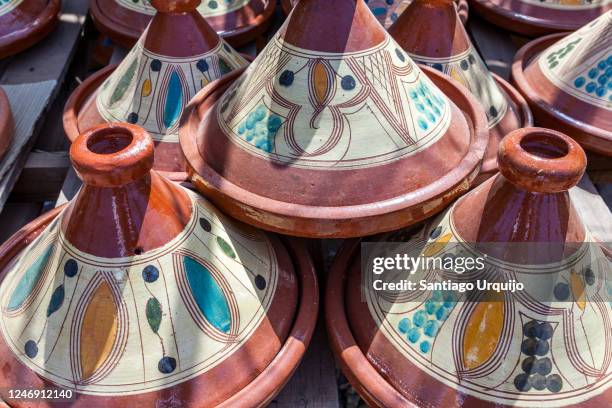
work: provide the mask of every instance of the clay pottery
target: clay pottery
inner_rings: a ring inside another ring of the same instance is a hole
[[[70,153],[73,166],[85,185],[70,203],[45,215],[25,227],[0,247],[0,363],[4,370],[0,380],[0,397],[20,408],[28,403],[7,399],[8,388],[44,388],[53,385],[75,391],[71,407],[155,406],[161,401],[179,401],[182,407],[234,406],[237,400],[249,406],[263,406],[282,388],[299,362],[310,340],[316,319],[318,300],[316,277],[310,258],[301,244],[257,230],[224,216],[205,199],[152,171],[154,150],[152,139],[142,128],[127,124],[105,124],[87,131],[73,142]],[[65,406],[47,399],[38,403],[40,407]]]
[[[367,2],[368,6],[379,21],[385,28],[389,28],[412,2],[414,0],[370,0]],[[462,22],[465,24],[467,21],[469,13],[469,6],[467,0],[455,0],[458,12]],[[281,4],[283,12],[288,15],[299,0],[281,0]]]
[[[366,235],[414,223],[440,210],[453,198],[467,189],[478,172],[488,137],[485,114],[473,96],[457,83],[430,69],[421,70],[384,30],[362,0],[306,0],[299,3],[267,47],[244,72],[236,72],[203,89],[191,102],[180,129],[180,143],[188,163],[191,180],[196,187],[227,213],[247,223],[276,232],[306,237],[345,237]]]
[[[270,0],[186,0],[181,3],[197,3],[198,10],[216,32],[233,46],[238,47],[252,41],[267,30],[274,13],[276,1]],[[97,28],[115,42],[126,48],[131,48],[142,34],[156,12],[155,3],[164,3],[164,0],[91,0],[90,4],[92,17]]]
[[[13,138],[14,128],[14,122],[8,98],[0,86],[0,160],[2,159],[10,147]]]
[[[561,0],[470,0],[471,8],[485,19],[502,28],[529,37],[536,37],[552,33],[567,31],[574,31],[612,8],[612,2],[605,0],[573,0],[569,1]]]
[[[487,115],[490,137],[478,183],[497,172],[497,152],[499,141],[506,135],[516,129],[533,125],[531,112],[525,100],[513,87],[500,77],[491,73],[473,45],[455,10],[452,0],[415,0],[406,10],[389,30],[390,34],[415,62],[428,65],[450,76],[469,89],[482,105]]]
[[[458,269],[443,270],[441,266],[417,267],[410,280],[417,283],[414,290],[372,290],[373,280],[385,275],[362,274],[360,253],[367,250],[364,265],[383,252],[359,245],[359,240],[348,241],[338,254],[329,277],[326,294],[326,317],[331,346],[349,380],[370,406],[385,407],[521,407],[550,406],[595,407],[610,406],[612,399],[611,367],[608,358],[612,353],[612,341],[609,330],[612,316],[605,280],[611,265],[581,222],[567,192],[583,175],[586,164],[585,153],[574,140],[559,132],[538,128],[525,128],[513,132],[501,141],[498,159],[501,172],[457,200],[448,210],[416,231],[402,230],[370,239],[370,245],[401,245],[390,251],[389,256],[399,253],[430,259],[481,259],[482,268],[472,266],[462,272]],[[474,290],[463,295],[457,290],[422,289],[419,282],[473,282],[484,277],[489,282],[518,282],[524,284],[523,290]],[[400,282],[390,277],[386,282]]]
[[[170,179],[179,181],[186,180],[185,163],[178,142],[178,130],[180,118],[189,100],[203,87],[234,69],[248,65],[247,61],[215,33],[196,10],[197,1],[185,2],[175,1],[152,2],[159,11],[147,31],[118,67],[110,66],[91,76],[74,91],[66,105],[64,116],[64,128],[70,140],[75,140],[81,132],[97,124],[124,121],[142,126],[151,134],[156,144],[155,169],[161,171]],[[177,38],[190,38],[190,41],[177,42]],[[181,15],[173,12],[177,7],[182,11]]]
[[[61,0],[5,0],[0,3],[0,59],[16,54],[32,46],[44,38],[55,28],[61,5]]]
[[[552,128],[566,133],[579,142],[585,149],[607,156],[612,156],[612,11],[610,11],[571,35],[555,34],[535,40],[526,45],[517,53],[512,68],[512,79],[517,88],[526,98],[534,115],[536,124]]]

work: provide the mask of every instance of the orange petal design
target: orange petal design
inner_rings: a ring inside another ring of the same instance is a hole
[[[118,324],[117,307],[111,289],[106,281],[102,281],[93,294],[90,302],[87,306],[84,314],[81,328],[80,349],[81,372],[82,380],[84,381],[91,377],[104,363],[108,359],[117,338]]]
[[[435,241],[429,244],[425,247],[423,252],[423,256],[428,257],[435,255],[443,250],[446,246],[450,240],[452,236],[450,232],[440,237]]]
[[[503,327],[504,315],[504,304],[499,298],[499,301],[485,302],[479,303],[472,312],[466,327],[463,343],[463,358],[465,369],[469,370],[478,367],[490,359],[494,352],[499,342]]]
[[[585,288],[583,280],[579,274],[578,275],[573,269],[570,274],[570,285],[574,299],[576,303],[581,310],[585,310],[586,304]]]
[[[327,71],[323,62],[317,61],[314,65],[313,72],[314,70],[314,83],[315,95],[317,100],[321,105],[325,101],[328,95],[329,90],[329,80]]]

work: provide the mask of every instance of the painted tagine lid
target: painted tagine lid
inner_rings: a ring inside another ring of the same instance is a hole
[[[573,0],[569,1],[561,0],[471,0],[471,6],[476,12],[494,24],[513,32],[531,37],[535,37],[551,33],[566,31],[574,31],[612,8],[612,0]]]
[[[279,32],[246,71],[229,75],[201,91],[191,103],[180,129],[180,140],[194,185],[231,216],[262,228],[291,235],[314,237],[342,237],[366,235],[414,223],[443,208],[449,200],[466,190],[478,172],[488,137],[485,115],[478,103],[463,87],[432,70],[421,71],[380,25],[362,0],[307,0],[299,2]]]
[[[16,54],[30,47],[45,37],[55,28],[61,4],[61,0],[5,0],[0,2],[0,59]]]
[[[4,92],[0,86],[0,160],[2,159],[10,147],[13,138],[14,128],[14,122],[8,98],[5,92]]]
[[[588,407],[609,406],[612,399],[611,365],[612,347],[609,326],[612,320],[611,290],[605,282],[610,273],[610,264],[583,226],[566,190],[578,183],[585,170],[586,160],[584,152],[574,140],[558,132],[539,128],[518,129],[501,141],[499,153],[500,173],[459,199],[443,214],[416,232],[403,230],[374,238],[368,245],[393,245],[390,254],[405,253],[414,258],[447,260],[472,259],[473,263],[462,271],[428,261],[415,269],[413,274],[397,273],[416,284],[413,290],[373,290],[373,280],[385,275],[362,274],[360,252],[367,255],[363,265],[371,265],[370,258],[382,253],[354,241],[340,250],[328,281],[326,297],[326,319],[332,347],[350,381],[371,406],[486,407]],[[458,290],[421,286],[421,278],[428,284],[478,282],[515,283],[498,291],[474,287],[463,294]],[[386,282],[400,282],[390,275]]]
[[[460,22],[451,0],[415,0],[406,10],[389,30],[390,34],[415,62],[425,64],[450,76],[468,88],[481,104],[487,115],[490,137],[479,181],[497,172],[497,150],[500,140],[513,130],[532,125],[532,116],[526,101],[513,87],[500,77],[491,73],[473,45],[464,27]]]
[[[204,199],[151,170],[153,163],[153,141],[143,129],[129,124],[104,124],[85,133],[74,142],[70,152],[73,165],[85,185],[74,199],[64,207],[31,223],[0,247],[0,363],[4,370],[0,380],[0,397],[10,402],[7,389],[58,386],[78,393],[72,407],[154,406],[161,401],[179,401],[183,407],[222,406],[238,399],[258,407],[279,391],[297,366],[314,328],[317,304],[316,279],[307,253],[300,245],[282,242],[279,238],[227,218]]]
[[[233,46],[237,47],[245,44],[253,40],[268,28],[276,6],[275,0],[183,0],[178,3],[187,4],[194,4],[200,13],[215,31]],[[168,2],[164,0],[91,0],[91,13],[97,28],[114,41],[127,48],[131,48],[142,34],[156,12],[156,3],[161,4]]]
[[[533,41],[524,46],[516,55],[512,68],[513,81],[528,101],[537,123],[566,133],[577,140],[585,149],[612,157],[612,10],[579,30],[567,36],[560,34],[544,37]]]
[[[159,12],[154,18],[149,28],[118,67],[110,66],[93,75],[75,90],[65,108],[64,127],[70,140],[74,140],[82,132],[95,125],[106,122],[129,122],[143,127],[151,134],[156,144],[155,169],[164,172],[167,177],[181,181],[186,179],[185,164],[178,142],[178,129],[181,115],[188,102],[198,91],[209,83],[237,68],[247,66],[247,61],[214,32],[195,8],[198,2],[185,3],[175,0],[163,2],[152,2]],[[178,8],[184,12],[179,14],[172,11]],[[190,41],[176,41],[180,38],[189,38]]]
[[[370,0],[366,2],[373,13],[379,21],[385,28],[389,28],[412,2],[414,0]],[[463,23],[467,22],[469,11],[469,6],[467,0],[455,0],[459,15]],[[285,14],[288,15],[299,0],[281,0],[282,9]]]

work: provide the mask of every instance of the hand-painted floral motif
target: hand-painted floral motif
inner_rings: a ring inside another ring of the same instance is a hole
[[[0,286],[0,331],[6,343],[21,362],[45,379],[59,386],[76,390],[80,393],[105,396],[134,394],[166,388],[186,381],[208,371],[228,358],[246,342],[265,317],[277,287],[278,263],[268,237],[261,232],[235,224],[192,193],[193,214],[184,231],[163,247],[129,258],[106,259],[83,253],[67,242],[60,228],[61,214],[31,245],[35,248],[13,266]]]
[[[551,82],[564,91],[573,96],[588,103],[605,109],[612,110],[612,11],[609,11],[591,23],[556,43],[543,52],[539,59],[539,65],[541,70]]]
[[[217,111],[218,120],[227,136],[250,153],[284,165],[341,169],[380,165],[420,151],[444,135],[450,123],[450,105],[447,99],[420,70],[390,37],[374,48],[359,52],[340,54],[313,53],[286,43],[278,35],[269,44],[258,58],[221,98]],[[378,135],[376,144],[369,143],[372,134]]]
[[[96,101],[98,110],[104,119],[110,122],[123,121],[139,125],[146,129],[156,141],[177,143],[179,119],[189,100],[202,88],[210,82],[235,69],[248,64],[241,56],[222,40],[215,48],[208,53],[187,58],[173,58],[153,53],[143,47],[141,39],[122,63],[104,83]]]
[[[515,292],[475,291],[471,301],[460,298],[455,291],[421,290],[398,292],[364,291],[371,315],[385,337],[406,359],[437,380],[464,393],[493,403],[519,407],[547,407],[570,406],[605,392],[612,384],[612,303],[606,301],[606,274],[610,274],[609,265],[600,250],[586,243],[593,240],[587,234],[584,244],[573,254],[558,263],[542,265],[524,265],[512,264],[489,256],[481,272],[468,271],[461,275],[434,267],[418,269],[410,280],[417,283],[423,278],[428,282],[440,282],[452,279],[459,282],[479,278],[502,282],[513,280],[524,283],[525,290]],[[426,256],[444,259],[462,256],[478,257],[472,247],[460,239],[452,222],[452,208],[401,247],[410,256]],[[540,301],[543,297],[539,290],[552,288],[553,292],[544,296],[551,301]],[[537,283],[546,278],[555,279],[550,286]],[[381,238],[381,242],[393,240],[394,233]],[[371,286],[375,277],[370,274],[366,287]]]
[[[23,1],[24,0],[0,0],[0,16],[4,15],[13,10],[20,5]]]
[[[198,6],[198,10],[202,15],[206,17],[226,14],[234,11],[248,4],[250,0],[202,0],[201,4]],[[150,0],[115,0],[118,4],[126,8],[145,14],[154,15],[156,11],[151,5]]]
[[[410,56],[415,62],[426,64],[450,76],[465,86],[478,100],[484,108],[488,119],[489,128],[494,127],[505,115],[508,109],[507,95],[500,89],[483,61],[474,48],[470,46],[465,52],[448,58],[431,58],[410,54]]]

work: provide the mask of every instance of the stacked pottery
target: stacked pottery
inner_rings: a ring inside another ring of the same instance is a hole
[[[20,52],[28,48],[38,42],[46,36],[53,30],[57,23],[61,4],[61,0],[6,0],[0,2],[0,59]]]
[[[387,407],[424,406],[430,407],[499,406],[527,407],[544,406],[603,407],[612,404],[611,359],[612,289],[606,280],[610,275],[610,263],[581,223],[567,191],[582,178],[586,163],[585,153],[574,140],[558,132],[539,128],[528,128],[515,131],[501,141],[499,152],[500,173],[459,199],[443,214],[418,231],[400,231],[373,238],[363,264],[370,266],[371,257],[381,254],[382,242],[401,243],[399,253],[448,261],[470,258],[475,262],[464,271],[428,263],[408,273],[397,273],[415,283],[415,290],[372,289],[373,281],[381,276],[361,267],[359,241],[348,242],[337,256],[328,281],[326,299],[326,315],[331,344],[344,372],[363,398],[372,406]],[[471,290],[465,297],[456,289],[422,288],[421,278],[429,284],[448,282],[459,284],[483,279],[491,283],[506,284],[499,292],[491,288]]]
[[[412,2],[414,0],[370,0],[366,2],[373,13],[382,25],[386,28],[391,26]],[[467,0],[455,0],[458,12],[462,22],[464,23],[467,21],[469,12],[469,6]],[[283,12],[288,15],[299,0],[281,0]]]
[[[10,147],[13,138],[14,128],[14,123],[10,106],[8,98],[5,92],[0,87],[0,160],[2,159]]]
[[[233,46],[237,47],[245,44],[253,40],[267,29],[274,14],[276,1],[272,0],[184,0],[182,4],[193,4],[214,30]],[[155,14],[158,5],[162,5],[165,0],[91,0],[91,14],[98,29],[114,41],[127,48],[131,48],[141,35]]]
[[[247,65],[247,61],[215,33],[196,10],[199,1],[152,1],[158,11],[146,32],[119,66],[110,66],[96,73],[76,89],[67,103],[64,116],[64,128],[70,140],[75,140],[78,135],[92,126],[107,122],[127,122],[141,126],[151,134],[156,144],[155,168],[174,180],[186,180],[185,165],[178,142],[178,129],[181,116],[190,99],[201,89],[211,82],[235,69]]]
[[[546,34],[565,31],[574,31],[612,8],[612,2],[607,0],[477,0],[470,0],[471,8],[492,23],[505,29],[525,36],[534,37]]]
[[[227,218],[204,199],[152,171],[154,150],[152,140],[143,129],[127,124],[107,124],[96,127],[77,138],[70,149],[72,164],[85,185],[70,203],[39,218],[14,235],[0,249],[0,367],[0,397],[8,401],[8,389],[39,389],[55,386],[72,391],[71,407],[117,407],[177,404],[183,407],[237,406],[263,406],[281,389],[299,363],[314,330],[318,299],[316,277],[306,251],[298,244],[252,228]],[[46,400],[36,403],[41,407],[62,406],[65,402]]]
[[[612,156],[612,10],[570,35],[559,34],[552,35],[535,40],[526,45],[517,53],[512,69],[513,81],[526,98],[533,112],[537,124],[564,132],[572,136],[587,150],[607,156]]]
[[[498,76],[491,73],[473,45],[465,29],[457,16],[452,0],[415,0],[406,10],[389,30],[390,34],[415,62],[425,64],[442,72],[466,86],[482,105],[487,115],[490,137],[479,181],[486,179],[497,171],[497,150],[500,140],[513,130],[532,125],[532,118],[530,110],[522,96],[509,84]]]
[[[295,7],[283,26],[249,68],[225,77],[201,91],[191,102],[179,132],[181,146],[188,163],[192,183],[226,213],[247,223],[276,232],[309,237],[339,237],[360,236],[394,229],[415,223],[434,214],[467,189],[478,174],[488,139],[486,116],[475,98],[459,84],[435,70],[418,67],[376,20],[363,0],[302,0]]]

